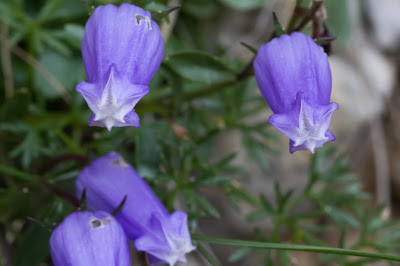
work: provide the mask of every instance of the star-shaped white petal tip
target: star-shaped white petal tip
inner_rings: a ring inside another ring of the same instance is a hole
[[[298,150],[310,150],[313,154],[316,148],[321,147],[325,142],[334,140],[334,136],[328,129],[333,112],[338,109],[338,105],[335,103],[331,103],[323,105],[317,104],[309,104],[306,100],[303,93],[299,92],[293,105],[292,109],[285,113],[272,115],[270,119],[270,123],[290,139],[290,152],[292,153]]]
[[[93,113],[90,119],[89,126],[97,126],[106,127],[110,132],[113,127],[133,126],[138,127],[139,123],[137,115],[133,110],[139,100],[150,91],[148,87],[149,86],[133,84],[128,81],[126,77],[120,75],[117,70],[115,65],[114,64],[110,66],[107,83],[103,89],[100,84],[83,82],[77,86],[77,90],[85,99]]]

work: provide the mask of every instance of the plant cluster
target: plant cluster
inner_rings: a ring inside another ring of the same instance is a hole
[[[283,30],[276,15],[271,13],[275,28],[273,36],[266,36],[264,48],[255,49],[253,44],[241,43],[254,58],[248,61],[229,55],[224,47],[216,45],[213,53],[206,49],[212,40],[202,22],[213,19],[225,7],[241,11],[255,10],[265,5],[265,0],[183,0],[177,6],[166,0],[138,0],[128,4],[115,0],[112,5],[136,8],[134,22],[143,31],[134,33],[127,25],[120,30],[105,31],[109,23],[102,24],[109,13],[95,18],[98,6],[105,5],[107,1],[65,0],[31,1],[0,1],[1,82],[0,113],[0,265],[46,265],[51,263],[64,265],[49,238],[62,226],[65,232],[86,231],[81,225],[89,221],[92,228],[108,228],[115,238],[110,238],[110,243],[136,238],[136,233],[128,233],[122,222],[130,213],[129,205],[138,206],[146,200],[131,202],[129,195],[124,202],[115,196],[112,207],[97,206],[93,194],[106,199],[108,186],[102,185],[101,190],[92,190],[96,182],[88,181],[76,191],[77,177],[81,178],[85,171],[114,151],[119,153],[132,178],[143,180],[143,190],[152,194],[149,206],[163,206],[161,225],[167,220],[167,213],[177,213],[185,222],[192,241],[186,246],[185,253],[195,249],[212,265],[220,265],[219,260],[205,247],[206,243],[237,246],[237,250],[228,258],[230,262],[242,263],[249,256],[257,256],[261,265],[292,265],[294,251],[317,252],[322,264],[334,262],[344,265],[362,265],[380,260],[400,261],[397,255],[400,234],[399,221],[385,219],[383,206],[371,207],[371,198],[363,190],[359,177],[352,174],[345,155],[336,153],[331,141],[335,138],[328,129],[331,116],[338,104],[330,103],[330,75],[327,57],[331,52],[334,36],[330,33],[326,19],[318,13],[324,6],[323,1],[297,1],[295,10],[287,27]],[[249,156],[268,176],[269,156],[279,156],[279,150],[287,149],[276,144],[279,137],[271,126],[275,127],[290,139],[290,152],[314,152],[310,162],[308,182],[304,188],[282,189],[277,180],[273,195],[250,195],[234,176],[248,174],[249,170],[234,163],[235,152],[215,161],[210,159],[219,151],[214,148],[219,138],[232,131],[240,132],[243,146]],[[254,241],[223,239],[196,233],[204,216],[225,219],[200,191],[212,187],[218,188],[240,214],[240,203],[245,202],[255,210],[246,216],[249,227],[254,227]],[[132,44],[138,52],[136,59],[132,59],[129,48],[122,45],[108,51],[107,40],[118,40],[123,45],[125,36],[145,41]],[[138,244],[137,250],[146,251],[151,257],[140,256],[141,265],[163,262],[172,265],[177,261],[170,261]],[[252,117],[266,111],[266,99],[274,114],[269,121],[252,123]],[[271,221],[273,232],[265,232],[252,224],[261,221]],[[324,241],[324,236],[333,232],[339,235],[337,245]],[[88,193],[87,201],[90,212],[82,209],[83,200],[79,199],[85,189]],[[358,232],[356,243],[348,243],[349,232]],[[129,249],[124,245],[121,256],[129,261]],[[291,61],[299,49],[309,56],[306,61],[302,55]],[[147,221],[133,220],[134,226],[148,226]],[[104,163],[103,168],[91,176],[100,176],[109,163]],[[162,227],[154,225],[156,219],[149,215],[154,231]],[[290,86],[300,80],[302,91]],[[275,46],[287,48],[287,58]],[[279,85],[285,85],[286,92],[281,94]],[[254,93],[257,85],[263,94]],[[288,70],[289,77],[279,70]],[[176,211],[178,203],[183,212]]]

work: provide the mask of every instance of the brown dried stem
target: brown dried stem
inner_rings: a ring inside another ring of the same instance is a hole
[[[303,18],[299,24],[292,30],[295,31],[299,31],[304,28],[307,24],[307,23],[311,21],[315,15],[315,13],[319,10],[323,3],[324,2],[320,0],[318,1],[314,1],[312,7],[311,7],[309,12],[307,16],[303,17]]]
[[[12,48],[11,46],[11,51],[36,70],[45,78],[48,83],[54,87],[62,99],[68,104],[69,104],[71,100],[71,96],[70,95],[65,88],[58,80],[55,76],[48,71],[40,62],[23,49],[17,46],[13,46]]]
[[[4,23],[1,23],[0,35],[1,53],[1,63],[3,71],[4,82],[5,88],[5,98],[8,99],[13,97],[14,93],[14,84],[12,72],[12,64],[9,46],[8,43],[8,25]]]

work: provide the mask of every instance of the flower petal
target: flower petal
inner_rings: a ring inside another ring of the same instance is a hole
[[[161,62],[163,55],[163,40],[157,24],[151,20],[151,13],[133,5],[127,4],[122,4],[119,8],[113,5],[101,6],[97,7],[86,24],[84,38],[82,44],[82,53],[88,82],[98,82],[105,86],[107,79],[106,75],[111,64],[115,64],[118,68],[122,75],[126,75],[131,82],[135,84],[147,85],[157,70]]]
[[[120,75],[114,63],[109,68],[109,77],[105,87],[100,94],[100,90],[96,90],[96,85],[91,83],[83,82],[79,83],[76,89],[84,98],[86,101],[93,114],[90,118],[89,126],[94,126],[107,127],[109,131],[113,127],[134,126],[138,127],[139,125],[138,117],[133,109],[139,100],[149,92],[148,86],[131,84],[124,76]],[[130,113],[130,118],[136,118],[127,122],[125,119]]]
[[[149,92],[148,84],[157,70],[162,60],[163,54],[163,40],[157,24],[151,20],[151,13],[131,4],[123,4],[119,7],[111,5],[97,7],[86,24],[84,37],[82,43],[82,54],[88,82],[80,82],[75,89],[83,96],[92,112],[89,125],[105,127],[110,131],[112,127],[139,126],[139,119],[133,109],[139,100]]]
[[[151,255],[153,258],[153,262],[162,261],[167,263],[172,266],[179,262],[186,262],[185,255],[196,248],[191,244],[189,232],[187,228],[187,214],[181,211],[176,211],[166,220],[156,214],[153,214],[150,220],[149,225],[152,229],[151,233],[145,234],[135,240],[135,246],[137,250],[144,251]]]
[[[130,265],[130,256],[128,240],[122,228],[114,218],[114,217],[103,211],[93,213],[87,212],[76,212],[69,215],[64,220],[53,232],[50,239],[51,254],[53,262],[55,266],[69,266],[104,265],[117,266]]]
[[[162,261],[172,265],[179,261],[185,261],[185,254],[193,250],[187,224],[187,214],[179,210],[170,215],[151,189],[145,182],[136,172],[119,154],[112,152],[98,159],[80,173],[76,182],[77,192],[77,196],[80,197],[84,189],[86,189],[86,201],[89,207],[94,210],[104,210],[111,212],[116,209],[126,194],[127,198],[121,211],[116,216],[116,220],[121,224],[129,238],[135,241],[135,245],[138,250],[145,251],[151,255],[152,262]]]
[[[334,136],[328,129],[333,112],[338,109],[338,105],[336,103],[332,103],[323,105],[311,104],[306,101],[305,96],[302,92],[298,92],[295,102],[293,104],[291,109],[282,114],[275,114],[271,116],[269,120],[271,124],[291,140],[290,145],[290,152],[292,153],[298,150],[309,150],[314,152],[315,148],[320,147],[326,142],[334,140]]]
[[[298,91],[302,91],[308,102],[312,103],[327,104],[330,102],[331,87],[331,75],[327,56],[319,46],[309,37],[301,33],[295,32],[290,35],[283,35],[279,38],[276,38],[261,47],[254,62],[255,75],[262,94],[267,101],[274,113],[283,113],[290,109]]]

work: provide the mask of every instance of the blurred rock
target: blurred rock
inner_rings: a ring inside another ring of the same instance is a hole
[[[366,3],[366,10],[370,20],[373,32],[374,37],[377,43],[384,49],[389,50],[393,50],[398,49],[400,40],[400,1],[396,0],[367,0]]]
[[[265,1],[264,7],[258,10],[254,10],[246,12],[234,10],[227,8],[220,17],[218,32],[218,42],[227,49],[227,54],[234,56],[240,56],[245,59],[250,60],[253,55],[239,43],[244,42],[255,48],[257,48],[266,42],[273,32],[273,26],[272,11],[276,12],[278,19],[284,28],[288,23],[295,6],[296,2],[295,0],[271,0],[269,1]]]
[[[333,116],[331,124],[331,129],[337,136],[337,145],[342,145],[346,146],[353,141],[351,136],[364,124],[383,113],[387,101],[394,86],[395,80],[395,65],[373,47],[362,42],[363,43],[353,44],[358,49],[349,49],[352,51],[343,54],[330,57],[330,62],[332,74],[332,94],[331,101],[339,103],[340,108]]]

